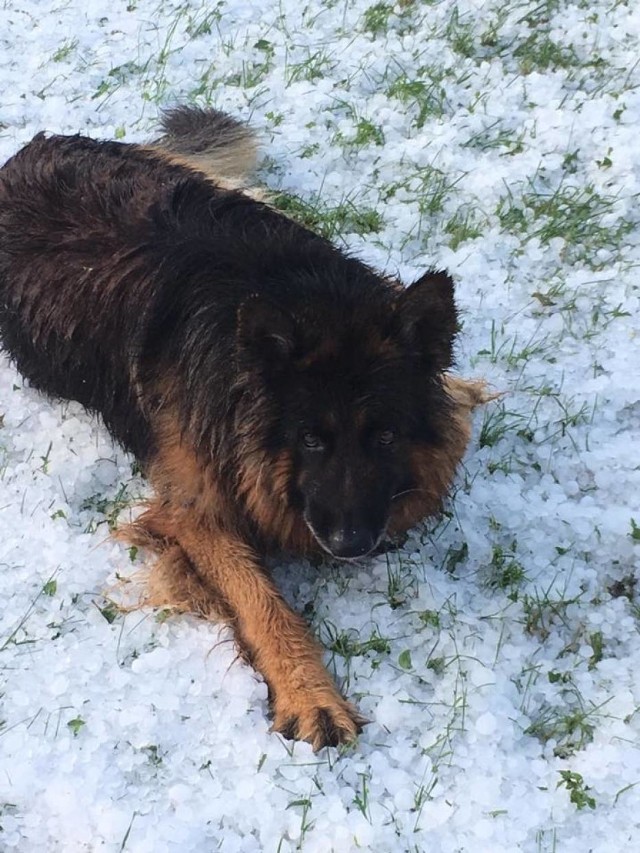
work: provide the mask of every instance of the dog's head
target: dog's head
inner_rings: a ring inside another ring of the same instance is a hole
[[[257,398],[268,402],[261,428],[264,443],[274,455],[285,453],[290,461],[286,498],[292,510],[300,514],[318,544],[337,559],[353,559],[370,553],[383,537],[395,500],[416,487],[411,456],[416,447],[439,443],[448,404],[441,385],[441,373],[450,366],[457,323],[452,280],[443,272],[429,272],[406,289],[379,281],[375,287],[363,291],[357,299],[345,298],[340,287],[317,292],[289,306],[258,295],[245,301],[238,315],[238,348],[245,370],[255,385]]]

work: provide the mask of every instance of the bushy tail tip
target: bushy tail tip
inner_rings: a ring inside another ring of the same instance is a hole
[[[175,155],[214,178],[244,178],[255,168],[257,157],[257,144],[251,128],[223,112],[214,109],[182,105],[164,111],[161,120],[162,135],[152,146]]]

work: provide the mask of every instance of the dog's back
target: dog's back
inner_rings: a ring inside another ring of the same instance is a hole
[[[132,447],[132,435],[141,430],[136,404],[132,398],[127,353],[122,351],[122,341],[135,348],[139,314],[147,309],[150,283],[144,259],[146,238],[144,218],[151,198],[156,192],[153,164],[149,157],[111,143],[99,143],[80,137],[46,137],[41,133],[0,170],[0,333],[4,347],[33,386],[55,396],[77,400],[90,409],[102,411],[109,426],[126,446]],[[126,309],[120,292],[128,290]]]
[[[124,445],[141,457],[149,442],[148,429],[140,404],[138,355],[143,350],[149,312],[155,309],[163,285],[159,270],[184,238],[197,242],[198,208],[206,209],[216,197],[221,204],[233,194],[228,186],[255,164],[255,145],[249,129],[221,113],[179,108],[164,115],[162,138],[148,147],[92,140],[81,136],[37,136],[0,169],[0,340],[22,373],[38,388],[54,396],[77,400],[89,409],[101,412],[109,428]]]

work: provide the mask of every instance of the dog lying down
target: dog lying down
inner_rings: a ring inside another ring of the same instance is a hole
[[[286,605],[265,568],[264,557],[281,551],[300,556],[321,552],[345,564],[373,552],[385,536],[397,535],[439,510],[469,439],[471,410],[489,398],[482,384],[448,374],[457,324],[452,279],[444,272],[430,270],[408,287],[380,274],[240,187],[255,164],[256,145],[250,129],[218,111],[181,107],[165,114],[162,138],[148,146],[39,134],[0,169],[0,336],[4,348],[33,386],[56,398],[74,399],[101,416],[113,437],[137,458],[155,493],[140,519],[120,533],[157,551],[150,592],[152,601],[228,621],[243,657],[261,673],[268,684],[274,731],[321,747],[353,741],[366,721],[341,695],[322,663],[322,651],[305,622]]]

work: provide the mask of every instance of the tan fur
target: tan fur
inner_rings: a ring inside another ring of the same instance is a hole
[[[285,451],[274,457],[256,447],[251,454],[247,454],[241,469],[239,492],[243,497],[251,517],[265,537],[266,545],[275,545],[281,549],[301,554],[314,550],[315,541],[306,525],[297,515],[291,512],[288,505],[288,495],[292,464],[290,454]]]
[[[217,151],[185,155],[168,151],[161,146],[147,145],[136,146],[142,153],[175,165],[203,174],[208,181],[225,190],[238,191],[257,201],[267,202],[267,192],[261,188],[247,185],[247,176],[251,174],[255,168],[257,156],[257,145],[250,139],[243,139],[242,144],[229,148],[225,147]]]
[[[458,465],[464,454],[471,435],[471,415],[474,409],[500,395],[488,393],[485,382],[478,380],[466,380],[446,373],[444,387],[454,405],[445,445],[438,447],[419,447],[413,450],[412,459],[415,480],[419,485],[405,495],[399,495],[393,509],[388,529],[392,535],[403,533],[421,520],[437,513],[453,479]]]
[[[261,568],[256,555],[242,540],[225,531],[211,531],[190,527],[186,518],[180,528],[179,543],[204,579],[216,589],[233,614],[233,626],[241,648],[254,665],[264,676],[270,688],[274,717],[273,730],[285,732],[293,719],[297,720],[295,736],[309,741],[317,748],[323,745],[322,733],[317,724],[318,710],[324,710],[329,715],[333,726],[340,730],[345,739],[355,738],[361,718],[350,704],[343,699],[322,663],[322,649],[312,636],[306,623],[288,607],[271,581]]]

